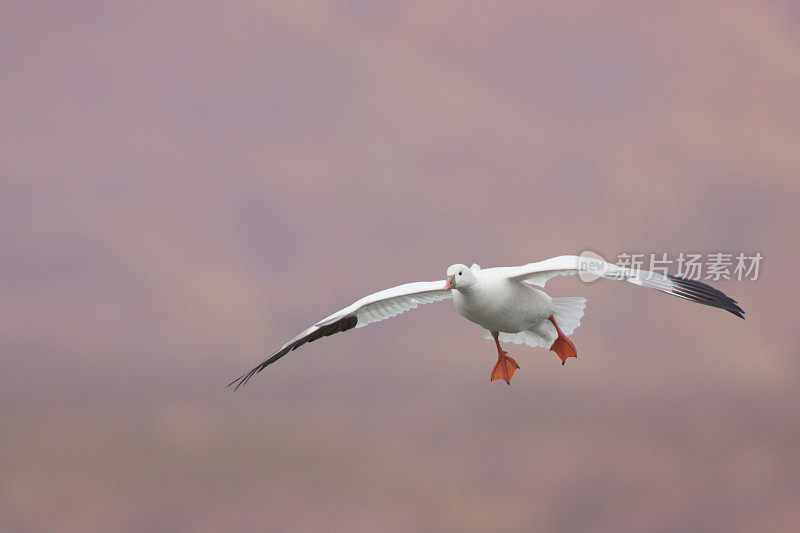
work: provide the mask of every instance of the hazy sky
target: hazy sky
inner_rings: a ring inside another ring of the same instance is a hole
[[[347,3],[263,2],[5,2],[0,9],[0,351],[0,529],[10,531],[188,531],[312,529],[357,530],[796,530],[800,521],[800,348],[797,271],[800,192],[800,10],[795,2],[604,2],[466,3],[353,1]],[[445,302],[305,346],[262,373],[236,394],[223,386],[306,326],[370,292],[408,281],[442,279],[449,264],[513,265],[590,249],[612,259],[622,252],[762,253],[760,279],[715,283],[747,310],[747,320],[620,283],[554,279],[546,286],[550,295],[588,297],[587,315],[572,337],[582,357],[563,366],[551,352],[512,344],[507,350],[522,366],[510,386],[489,380],[495,346]]]

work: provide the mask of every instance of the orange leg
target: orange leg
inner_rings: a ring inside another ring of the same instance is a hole
[[[550,347],[550,350],[555,352],[562,362],[563,366],[569,357],[573,357],[577,358],[577,351],[572,341],[565,336],[555,321],[552,314],[548,319],[555,327],[557,332],[557,338]]]
[[[519,366],[515,360],[507,355],[506,351],[502,350],[499,343],[499,333],[493,331],[492,335],[495,341],[498,352],[498,359],[491,374],[490,381],[501,379],[510,385],[510,381]]]

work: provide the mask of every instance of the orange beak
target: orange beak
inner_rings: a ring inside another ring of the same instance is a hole
[[[445,290],[451,289],[453,286],[454,279],[454,275],[452,275],[447,277],[446,282],[444,289]]]

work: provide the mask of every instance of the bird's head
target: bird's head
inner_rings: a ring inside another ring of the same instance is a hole
[[[473,271],[465,265],[461,264],[454,264],[449,267],[446,272],[447,276],[446,280],[445,289],[455,289],[457,290],[469,288],[475,283],[476,279]]]

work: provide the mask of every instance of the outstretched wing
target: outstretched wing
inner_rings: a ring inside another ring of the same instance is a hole
[[[452,291],[443,289],[446,281],[442,281],[409,283],[371,294],[336,312],[305,330],[282,346],[269,357],[252,369],[229,384],[237,389],[266,367],[306,343],[331,335],[392,317],[426,303],[452,298]]]
[[[558,275],[575,275],[583,273],[616,280],[623,280],[641,286],[653,289],[698,303],[723,309],[739,317],[744,319],[744,312],[737,302],[720,291],[704,283],[680,277],[643,270],[626,268],[598,259],[580,256],[564,255],[538,262],[514,267],[498,267],[498,271],[509,278],[544,287],[547,280]]]

